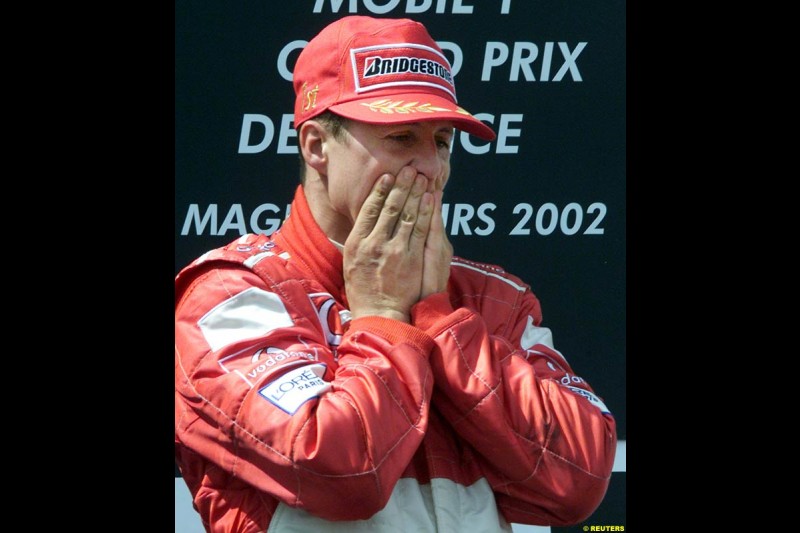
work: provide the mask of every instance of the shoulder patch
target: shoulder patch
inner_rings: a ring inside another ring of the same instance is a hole
[[[282,301],[277,294],[256,287],[252,287],[233,296],[215,307],[199,320],[198,325],[212,350],[216,351],[235,342],[265,335],[276,328],[291,327],[294,323]]]

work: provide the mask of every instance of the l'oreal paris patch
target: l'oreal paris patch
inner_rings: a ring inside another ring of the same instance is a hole
[[[279,408],[292,416],[302,404],[311,399],[319,396],[331,388],[330,384],[322,379],[326,369],[326,364],[319,363],[317,364],[305,365],[290,371],[278,377],[266,386],[259,390],[259,394]]]

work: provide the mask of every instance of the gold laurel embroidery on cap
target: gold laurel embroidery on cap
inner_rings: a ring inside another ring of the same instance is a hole
[[[316,98],[319,87],[317,84],[314,88],[315,89],[307,90],[307,82],[303,82],[302,91],[305,97],[306,103],[307,104],[303,107],[303,111],[307,111],[310,109],[315,107],[316,103]]]
[[[471,116],[473,115],[461,107],[457,107],[456,112],[469,116]]]
[[[360,104],[368,107],[371,111],[389,114],[396,113],[405,114],[418,112],[425,113],[430,113],[438,111],[454,111],[451,109],[436,107],[429,103],[420,104],[416,101],[403,104],[404,101],[392,101],[387,99],[384,99],[373,102]]]

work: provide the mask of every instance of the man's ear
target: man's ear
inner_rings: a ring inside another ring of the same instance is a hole
[[[301,151],[306,164],[315,169],[317,173],[323,176],[327,174],[327,165],[328,161],[325,148],[325,144],[329,138],[329,134],[321,124],[312,119],[303,123],[298,134],[298,146]]]

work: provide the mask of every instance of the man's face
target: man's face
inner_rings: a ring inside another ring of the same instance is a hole
[[[411,166],[428,179],[428,191],[443,190],[450,174],[450,150],[453,134],[453,124],[448,121],[424,121],[410,124],[376,125],[348,120],[342,140],[334,140],[327,145],[328,167],[328,191],[331,202],[336,211],[354,221],[376,180],[386,172],[396,176],[403,166]]]

